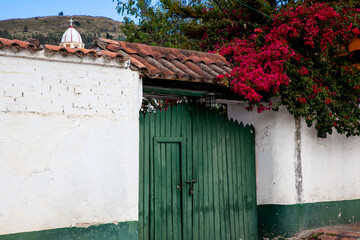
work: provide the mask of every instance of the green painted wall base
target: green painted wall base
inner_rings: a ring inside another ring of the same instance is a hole
[[[258,205],[258,217],[259,239],[267,238],[272,239],[279,237],[279,239],[283,239],[287,237],[291,237],[303,230],[327,226],[360,222],[360,199],[358,200],[352,200],[328,202],[310,203],[290,205]]]
[[[103,224],[95,226],[91,226],[87,228],[79,228],[75,227],[67,228],[63,228],[47,230],[33,232],[17,233],[16,234],[0,235],[0,240],[65,240],[74,240],[72,239],[81,240],[122,240],[138,240],[138,221],[132,221],[130,222],[123,222],[116,224]]]

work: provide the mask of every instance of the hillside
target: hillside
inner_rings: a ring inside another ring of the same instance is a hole
[[[16,39],[25,40],[29,38],[34,38],[39,39],[42,44],[49,44],[58,45],[61,39],[62,35],[69,26],[70,17],[74,19],[73,27],[81,34],[85,47],[89,47],[94,37],[99,37],[118,40],[124,40],[125,37],[121,31],[120,26],[123,23],[115,21],[111,19],[103,17],[81,16],[49,16],[47,17],[39,17],[24,19],[13,19],[0,21],[0,37],[12,39]]]

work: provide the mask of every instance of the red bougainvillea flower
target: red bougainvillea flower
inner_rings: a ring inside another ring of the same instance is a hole
[[[334,8],[327,3],[322,3],[305,0],[294,7],[287,7],[274,16],[270,27],[256,28],[252,34],[241,39],[235,39],[224,45],[219,49],[219,53],[227,58],[233,66],[231,73],[222,75],[218,77],[224,84],[243,97],[249,102],[248,110],[252,110],[255,104],[258,112],[285,105],[290,113],[298,117],[304,117],[308,126],[315,124],[315,128],[322,132],[332,133],[333,127],[340,133],[344,133],[348,136],[353,135],[360,135],[360,111],[359,107],[360,97],[360,70],[353,63],[357,58],[355,54],[349,54],[347,47],[353,39],[360,35],[360,9],[350,7],[344,2],[334,2]],[[279,95],[280,101],[273,106],[269,104],[270,99]]]

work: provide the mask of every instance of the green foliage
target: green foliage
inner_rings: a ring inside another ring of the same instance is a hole
[[[57,15],[61,16],[65,15],[64,14],[62,11]]]
[[[169,0],[161,0],[155,5],[151,5],[151,1],[147,0],[132,0],[125,2],[118,0],[117,10],[119,14],[134,16],[139,22],[135,22],[129,18],[125,18],[125,24],[122,28],[127,37],[127,41],[147,44],[152,45],[199,50],[213,50],[215,45],[249,33],[255,28],[267,22],[272,18],[268,17],[273,13],[274,7],[278,5],[280,1],[270,0],[191,0],[187,1]]]
[[[128,18],[122,30],[128,35],[128,41],[144,43],[153,45],[201,50],[216,50],[229,43],[228,47],[222,49],[222,54],[238,67],[230,75],[224,76],[229,86],[250,101],[250,107],[257,104],[259,113],[265,109],[277,109],[279,105],[285,105],[291,114],[305,119],[308,126],[314,126],[321,135],[335,131],[348,135],[360,135],[360,89],[359,68],[353,64],[357,57],[357,53],[349,54],[344,49],[354,37],[360,37],[359,11],[353,7],[360,7],[360,1],[356,0],[337,1],[331,0],[314,1],[310,0],[291,0],[287,1],[265,0],[161,0],[153,7],[150,0],[131,0],[124,3],[118,0],[118,13],[131,15],[138,19],[138,24]],[[270,101],[271,97],[280,97],[274,107]],[[245,59],[249,65],[244,66]],[[268,106],[263,105],[264,101]]]
[[[126,13],[134,16],[139,19],[139,23],[137,24],[129,18],[125,16],[125,25],[121,27],[123,32],[127,37],[127,41],[159,46],[171,47],[175,47],[187,49],[200,45],[188,38],[180,31],[182,23],[178,17],[174,16],[168,11],[165,8],[165,7],[161,1],[155,6],[150,6],[150,4],[146,2],[136,2],[132,0],[126,3],[118,3],[118,7],[117,9],[119,13]]]
[[[4,31],[0,30],[0,37],[9,39],[10,37],[11,39],[11,36],[8,32],[7,30],[2,30]]]
[[[303,117],[309,127],[313,126],[319,131],[319,135],[330,134],[335,130],[339,133],[349,136],[360,135],[360,80],[359,76],[360,72],[357,64],[358,57],[356,52],[349,53],[346,48],[354,38],[360,38],[360,9],[355,8],[348,2],[321,3],[308,0],[293,7],[287,7],[275,15],[272,24],[261,29],[257,29],[247,38],[235,39],[221,48],[220,53],[236,66],[230,74],[219,76],[236,92],[250,102],[248,109],[252,109],[254,105],[258,106],[258,112],[272,108],[271,98],[280,97],[275,105],[274,110],[280,105],[286,106],[289,112],[296,117]],[[263,106],[265,102],[269,106]]]

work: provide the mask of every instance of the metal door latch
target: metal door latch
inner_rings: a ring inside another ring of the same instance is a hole
[[[197,179],[193,179],[191,180],[186,180],[185,182],[188,184],[190,184],[189,191],[189,195],[193,195],[193,184],[197,182]]]
[[[183,182],[182,181],[177,185],[177,189],[181,192],[183,188]]]

